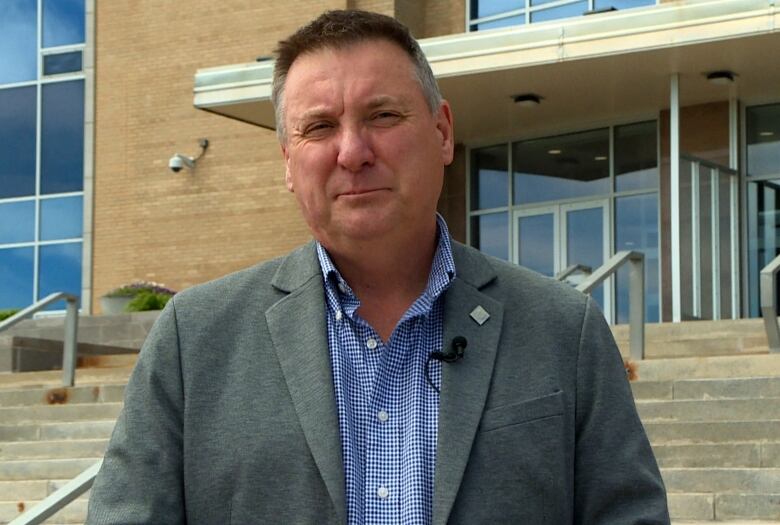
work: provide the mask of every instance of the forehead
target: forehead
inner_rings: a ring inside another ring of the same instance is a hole
[[[301,54],[293,63],[289,69],[285,84],[285,104],[289,107],[297,101],[325,92],[338,91],[355,95],[365,91],[391,91],[395,89],[410,89],[410,83],[415,83],[420,91],[413,62],[407,53],[393,42],[382,39],[360,41],[346,46],[321,48]]]

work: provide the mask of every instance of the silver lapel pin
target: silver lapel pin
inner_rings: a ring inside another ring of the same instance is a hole
[[[479,305],[470,312],[470,316],[478,325],[482,325],[490,318],[490,314],[480,305]]]

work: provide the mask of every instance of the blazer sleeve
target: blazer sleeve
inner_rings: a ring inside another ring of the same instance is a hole
[[[163,311],[152,329],[143,346],[126,390],[124,407],[117,421],[102,465],[91,492],[86,523],[92,525],[164,523],[170,524],[185,523],[182,466],[183,391],[175,301],[174,297]]]
[[[670,524],[665,488],[649,442],[637,413],[621,357],[605,319],[592,298],[588,298],[577,358],[575,474],[575,523],[585,525]]]

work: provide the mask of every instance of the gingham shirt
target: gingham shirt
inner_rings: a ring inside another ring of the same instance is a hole
[[[338,411],[346,484],[348,524],[431,524],[439,403],[438,394],[425,380],[425,365],[431,352],[442,350],[443,330],[442,294],[456,275],[447,226],[438,215],[438,243],[426,289],[404,314],[387,342],[383,343],[375,330],[358,315],[359,301],[333,264],[325,249],[318,244],[317,249],[324,280],[329,349]],[[432,359],[429,366],[430,379],[440,390],[441,378],[441,362]]]

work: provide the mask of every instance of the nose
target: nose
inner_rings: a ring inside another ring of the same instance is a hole
[[[365,129],[360,127],[349,129],[345,127],[342,132],[339,144],[338,160],[338,164],[347,170],[354,173],[358,172],[365,167],[373,165],[375,157],[370,140]]]

